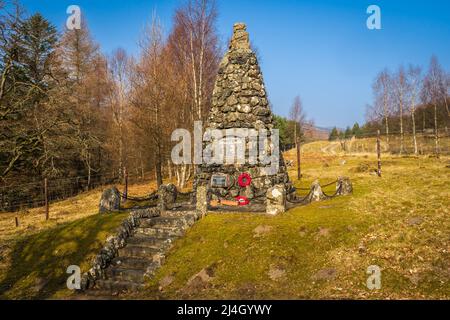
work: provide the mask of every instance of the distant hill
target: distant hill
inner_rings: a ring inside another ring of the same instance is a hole
[[[309,126],[304,130],[305,134],[305,138],[310,141],[313,140],[326,140],[329,138],[329,134],[331,130],[330,128],[321,127],[315,126]]]

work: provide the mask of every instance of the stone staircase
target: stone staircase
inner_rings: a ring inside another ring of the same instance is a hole
[[[175,240],[183,236],[188,228],[194,224],[196,220],[200,219],[200,214],[195,211],[185,211],[179,212],[171,211],[167,211],[158,217],[148,218],[142,221],[138,227],[133,231],[133,235],[127,239],[126,246],[119,250],[117,257],[114,258],[109,266],[105,271],[105,279],[97,280],[94,287],[85,292],[86,296],[110,298],[120,294],[134,292],[144,288],[145,278],[147,277],[151,278],[159,267],[164,263],[165,256]]]

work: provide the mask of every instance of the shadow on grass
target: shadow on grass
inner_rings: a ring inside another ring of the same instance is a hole
[[[11,261],[10,267],[0,282],[0,299],[44,299],[53,297],[57,292],[64,291],[69,274],[65,273],[69,265],[77,265],[81,267],[82,273],[88,269],[90,260],[101,248],[107,236],[113,233],[127,215],[126,213],[113,213],[109,214],[95,215],[72,222],[63,224],[36,234],[20,238],[15,243],[10,257]]]

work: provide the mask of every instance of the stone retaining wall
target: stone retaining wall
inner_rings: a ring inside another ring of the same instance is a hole
[[[116,234],[108,237],[104,246],[96,256],[92,259],[92,266],[89,271],[83,274],[81,280],[81,290],[83,291],[94,286],[96,280],[105,278],[104,270],[108,267],[111,262],[117,255],[119,249],[125,247],[127,238],[131,236],[134,229],[139,227],[141,220],[144,219],[161,216],[159,208],[146,208],[144,209],[133,209],[130,213],[128,218],[123,221]]]

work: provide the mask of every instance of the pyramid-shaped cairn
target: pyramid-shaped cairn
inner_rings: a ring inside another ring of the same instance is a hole
[[[274,120],[269,105],[262,76],[255,53],[250,49],[249,38],[245,24],[238,23],[234,25],[234,30],[229,49],[220,63],[212,98],[212,104],[207,123],[207,128],[214,129],[246,128],[258,130],[265,129],[269,130],[274,128]],[[288,176],[283,158],[280,151],[278,172],[272,175],[266,175],[261,168],[266,167],[258,161],[254,164],[247,163],[230,165],[224,164],[204,164],[197,166],[195,178],[194,188],[198,185],[207,185],[212,192],[213,198],[234,199],[238,196],[244,196],[251,200],[258,198],[264,201],[267,190],[277,184],[283,185],[289,194],[293,189]],[[241,174],[250,174],[251,182],[250,186],[242,187],[238,182]]]

